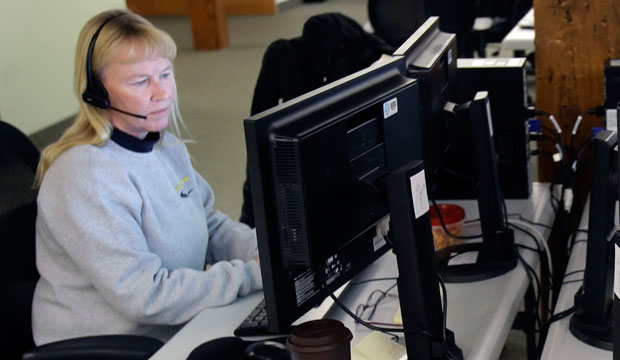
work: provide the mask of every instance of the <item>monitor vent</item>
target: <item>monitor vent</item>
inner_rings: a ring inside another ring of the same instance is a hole
[[[293,139],[277,137],[274,139],[275,165],[274,163],[276,186],[280,239],[283,252],[283,265],[288,268],[304,267],[310,265],[309,253],[305,220],[305,210],[301,175],[298,166],[298,142]]]

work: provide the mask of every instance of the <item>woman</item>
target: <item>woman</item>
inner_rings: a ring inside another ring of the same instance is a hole
[[[179,139],[178,129],[182,123],[179,115],[172,62],[176,54],[176,46],[169,35],[157,29],[145,19],[128,11],[116,10],[99,14],[86,23],[78,39],[75,68],[75,87],[80,99],[80,108],[75,122],[58,141],[44,150],[37,174],[38,195],[37,240],[37,266],[41,276],[36,288],[33,305],[33,333],[37,345],[73,337],[103,334],[130,334],[147,335],[166,340],[182,325],[204,308],[225,304],[262,287],[255,232],[244,224],[237,223],[213,208],[215,195],[207,183],[193,168],[186,147]],[[176,136],[168,132],[168,128],[175,129]]]

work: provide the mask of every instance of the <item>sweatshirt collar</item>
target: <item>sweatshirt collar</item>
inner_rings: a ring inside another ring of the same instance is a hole
[[[114,127],[110,138],[116,143],[122,147],[131,151],[142,153],[146,153],[152,151],[154,146],[160,138],[160,132],[149,132],[144,139],[140,139],[126,133]]]

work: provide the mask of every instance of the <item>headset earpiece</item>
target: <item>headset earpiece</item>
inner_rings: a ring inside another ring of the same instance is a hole
[[[106,109],[110,107],[109,97],[107,91],[103,85],[98,80],[94,80],[92,84],[87,84],[87,88],[82,95],[83,100],[87,103],[94,106],[102,109]]]

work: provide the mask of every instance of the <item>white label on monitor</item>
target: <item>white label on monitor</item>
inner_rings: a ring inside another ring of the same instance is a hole
[[[612,131],[617,131],[617,110],[615,109],[607,109],[606,112],[606,129]]]
[[[373,239],[373,244],[374,252],[378,251],[381,248],[386,244],[386,241],[384,237],[379,235],[376,235]]]
[[[412,194],[412,198],[415,216],[416,219],[420,217],[429,211],[429,206],[427,190],[425,182],[425,176],[424,169],[418,173],[410,177],[410,182]]]
[[[477,263],[478,251],[470,251],[468,252],[462,253],[455,256],[450,259],[447,264],[448,266],[465,265],[473,264]]]
[[[384,119],[386,119],[395,114],[398,112],[397,98],[393,98],[383,104],[383,109]]]
[[[616,297],[620,297],[620,247],[617,245],[615,245],[615,254],[614,275],[614,293]]]
[[[447,63],[450,64],[452,63],[453,59],[452,49],[448,49],[447,54]]]

